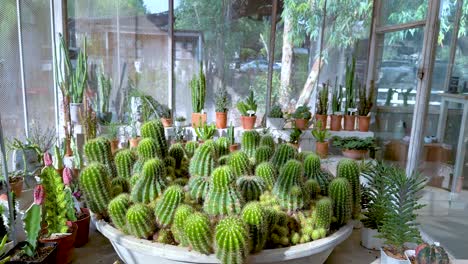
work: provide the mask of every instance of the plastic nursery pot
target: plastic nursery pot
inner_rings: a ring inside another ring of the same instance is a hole
[[[119,141],[118,139],[114,139],[110,141],[111,147],[111,152],[114,154],[119,148]]]
[[[77,223],[73,223],[71,234],[69,235],[64,236],[52,239],[50,238],[40,238],[39,241],[43,243],[55,242],[58,244],[57,249],[56,264],[67,264],[71,262],[73,257],[74,247],[74,245],[78,229]]]
[[[375,237],[380,233],[375,229],[368,228],[364,226],[361,230],[361,245],[366,248],[369,249],[374,250],[378,250],[383,247],[383,239]]]
[[[81,103],[70,103],[70,116],[71,122],[76,124],[79,123],[80,123],[80,114],[83,110],[83,104]]]
[[[352,115],[345,115],[344,118],[344,130],[349,131],[354,131],[355,129],[355,122],[356,116]]]
[[[398,259],[388,255],[382,247],[380,250],[381,252],[381,256],[380,258],[381,262],[379,263],[384,264],[411,264],[411,262],[405,257],[407,259]]]
[[[316,153],[322,158],[326,158],[328,154],[328,150],[329,146],[328,142],[316,142]]]
[[[197,128],[195,127],[204,126],[202,125],[206,124],[207,118],[207,114],[205,113],[192,113],[192,127]]]
[[[231,144],[229,147],[230,152],[234,152],[238,150],[239,148],[239,144],[235,143],[237,144]]]
[[[295,123],[296,127],[297,128],[301,130],[306,130],[308,127],[308,121],[310,120],[306,119],[295,119]]]
[[[325,130],[327,126],[327,121],[328,117],[329,116],[325,115],[316,114],[315,117],[316,123],[317,125],[318,121],[321,121],[322,126],[321,130]]]
[[[241,120],[242,126],[244,130],[250,130],[254,129],[257,116],[241,116]]]
[[[164,127],[171,127],[172,125],[172,118],[161,118],[161,121]]]
[[[367,132],[369,131],[370,121],[370,116],[358,116],[358,127],[360,132]]]
[[[357,160],[362,159],[364,159],[367,154],[369,150],[364,150],[348,149],[344,149],[342,150],[343,156],[344,156],[348,158]]]
[[[221,129],[223,129],[227,127],[227,112],[216,112],[216,128]]]
[[[140,137],[136,137],[134,138],[130,138],[129,141],[130,148],[136,148],[138,145],[141,138]]]
[[[342,115],[331,115],[331,119],[330,130],[333,131],[340,131],[342,128],[342,124],[341,126],[342,120]]]
[[[284,118],[275,118],[267,117],[267,127],[274,129],[280,130],[283,129],[284,126],[286,122]]]
[[[16,198],[20,197],[22,193],[23,185],[24,180],[23,177],[18,176],[13,178],[9,178],[11,189],[14,193]]]
[[[20,242],[8,252],[5,256],[10,256],[10,261],[5,263],[18,264],[27,264],[31,263],[44,264],[49,264],[56,263],[57,253],[57,243],[50,242],[48,243],[38,243],[37,252],[43,252],[42,254],[36,255],[37,259],[23,259],[21,258],[17,259],[16,254],[22,254],[22,248],[27,245],[27,241]],[[47,251],[47,247],[49,250]]]
[[[90,213],[89,209],[85,208],[81,208],[81,210],[84,215],[82,218],[74,222],[78,227],[78,232],[77,232],[75,241],[74,246],[77,247],[81,247],[85,245],[88,241],[89,236],[90,220]]]

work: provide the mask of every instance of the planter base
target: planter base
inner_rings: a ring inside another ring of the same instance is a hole
[[[379,234],[377,230],[364,227],[363,227],[361,231],[361,245],[366,248],[368,249],[375,250],[380,250],[381,247],[382,249],[383,243],[383,239],[374,237],[378,234]]]
[[[381,256],[380,258],[381,262],[379,263],[384,264],[411,264],[409,260],[402,260],[398,259],[388,256],[382,248],[381,249]]]

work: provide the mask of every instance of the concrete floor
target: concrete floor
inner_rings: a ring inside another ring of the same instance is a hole
[[[381,262],[378,259],[379,251],[368,250],[360,246],[360,229],[355,229],[350,237],[336,248],[325,263],[330,264],[357,263],[355,264],[377,264]],[[121,260],[120,259],[115,252],[109,241],[92,227],[91,227],[89,240],[88,244],[81,248],[76,248],[74,254],[74,259],[72,263],[77,264],[106,263],[105,264],[114,263]]]

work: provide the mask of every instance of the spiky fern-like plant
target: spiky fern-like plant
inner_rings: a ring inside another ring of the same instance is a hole
[[[387,195],[387,182],[386,177],[392,168],[382,163],[378,163],[377,165],[373,166],[368,170],[364,170],[362,173],[363,177],[367,180],[368,192],[368,196],[367,209],[364,213],[365,218],[361,220],[365,227],[377,230],[379,230],[382,225],[384,218],[385,220],[386,204],[388,202]]]
[[[200,126],[198,126],[194,129],[198,140],[201,141],[206,141],[212,139],[216,131],[216,127],[215,124],[207,125],[209,124],[203,124]]]
[[[227,217],[219,222],[216,227],[215,234],[215,252],[217,257],[221,262],[223,264],[242,264],[246,263],[249,252],[250,251],[248,226],[240,219],[236,217]]]

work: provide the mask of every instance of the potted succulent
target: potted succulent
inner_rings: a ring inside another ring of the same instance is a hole
[[[109,100],[112,87],[112,79],[106,76],[104,72],[104,66],[102,65],[101,70],[97,74],[97,104],[98,104],[97,108],[98,110],[96,114],[98,119],[101,124],[109,124],[112,120],[112,113],[109,109]]]
[[[266,121],[267,121],[267,127],[274,129],[278,129],[279,130],[283,129],[283,128],[285,124],[285,120],[283,117],[284,114],[282,110],[280,105],[276,104],[271,108]]]
[[[30,172],[35,169],[30,166],[35,164],[33,163],[39,163],[39,154],[41,151],[37,145],[31,143],[29,139],[24,143],[16,138],[8,145],[9,151],[14,151],[13,155],[16,165],[16,171],[9,175],[9,181],[12,189],[16,196],[16,197],[20,197],[22,192],[23,182],[29,187],[28,181],[26,179],[33,174]],[[18,160],[19,163],[16,162]]]
[[[210,139],[212,139],[216,131],[216,127],[215,124],[210,124],[212,125],[203,124],[205,125],[197,127],[194,129],[197,137],[197,140],[201,143],[202,143]]]
[[[112,153],[114,153],[119,149],[119,145],[120,141],[119,138],[120,124],[115,122],[110,122],[108,128],[109,126],[109,140],[111,144],[111,149]]]
[[[253,91],[250,91],[250,93],[249,97],[244,100],[246,101],[241,101],[237,103],[237,108],[241,115],[241,121],[243,129],[248,130],[250,130],[254,128],[256,120],[257,103],[255,100]]]
[[[161,104],[160,106],[159,115],[162,123],[164,127],[171,127],[172,125],[172,115],[171,110],[167,105]]]
[[[289,139],[289,144],[293,145],[296,149],[298,149],[300,145],[300,139],[302,134],[302,130],[298,129],[299,128],[294,128],[291,133]]]
[[[222,88],[221,88],[216,91],[215,100],[216,123],[216,128],[221,129],[223,129],[227,127],[227,121],[228,103],[229,105],[226,89]]]
[[[133,121],[132,121],[130,125],[131,133],[130,132],[131,138],[130,136],[129,142],[130,148],[136,148],[138,145],[141,138],[138,135],[137,122]]]
[[[316,153],[322,158],[326,158],[328,154],[328,143],[327,139],[331,136],[327,129],[323,129],[322,126],[321,120],[317,120],[319,121],[316,121],[316,125],[312,131],[311,132],[313,136],[316,140]]]
[[[345,107],[344,126],[344,130],[351,131],[355,130],[355,122],[356,116],[352,114],[351,110],[355,108],[355,92],[354,86],[355,80],[355,70],[356,58],[353,56],[351,64],[346,65],[346,71],[345,78],[346,82],[345,91]]]
[[[419,243],[421,240],[417,222],[416,221],[417,215],[415,211],[425,207],[417,201],[421,198],[421,190],[425,187],[426,179],[417,174],[410,176],[406,175],[405,171],[401,168],[391,167],[388,171],[386,179],[387,194],[385,198],[389,200],[385,203],[385,215],[379,230],[380,234],[379,237],[384,239],[384,245],[381,249],[381,259],[382,263],[394,264],[403,263],[408,263],[405,253],[406,248],[404,244],[411,243]]]
[[[203,71],[203,66],[201,63],[200,67],[199,74],[194,76],[190,82],[192,102],[192,111],[193,109],[192,118],[192,127],[197,127],[206,124],[207,114],[203,112],[205,102],[206,90],[206,82],[205,75]]]
[[[425,243],[419,244],[414,251],[414,254],[409,254],[408,249],[405,253],[410,260],[418,264],[428,263],[449,264],[450,260],[449,256],[445,250],[440,244],[439,242],[435,242],[431,245]],[[409,257],[408,255],[413,255]],[[409,250],[412,251],[414,250]]]
[[[356,137],[333,137],[333,145],[342,149],[343,156],[353,159],[363,159],[368,154],[369,150],[375,147],[375,141],[373,137],[368,137],[363,139]]]
[[[229,148],[230,152],[233,152],[238,150],[239,148],[239,144],[235,142],[235,129],[231,121],[230,125],[227,130],[227,136],[229,140],[230,146],[229,144]]]
[[[311,114],[310,109],[308,106],[304,105],[300,106],[299,106],[292,115],[292,116],[295,120],[295,127],[299,129],[304,130],[308,128],[308,123],[311,118]]]
[[[327,117],[328,107],[328,106],[329,84],[330,83],[323,83],[322,87],[318,93],[317,103],[316,106],[316,110],[315,119],[317,124],[320,120],[321,125],[321,129],[325,130],[327,126],[327,122],[328,116]]]
[[[72,123],[80,123],[80,115],[83,111],[83,96],[87,86],[88,73],[87,70],[87,63],[86,40],[84,37],[83,48],[78,54],[77,58],[76,63],[73,68],[67,49],[65,56],[65,75],[66,81],[68,85],[68,93],[70,97],[70,119]]]
[[[185,126],[186,118],[183,116],[177,116],[175,120],[175,126],[178,127],[183,127]]]
[[[342,98],[342,85],[337,86],[337,82],[335,82],[335,86],[332,93],[332,105],[331,103],[332,109],[331,121],[330,130],[333,131],[340,131],[342,128],[342,114],[341,110]]]
[[[373,104],[374,96],[375,85],[373,80],[371,80],[370,88],[369,90],[369,94],[367,97],[367,90],[365,85],[359,87],[359,91],[358,114],[358,123],[359,131],[364,132],[365,132],[369,131],[370,117],[370,112],[372,108]]]

